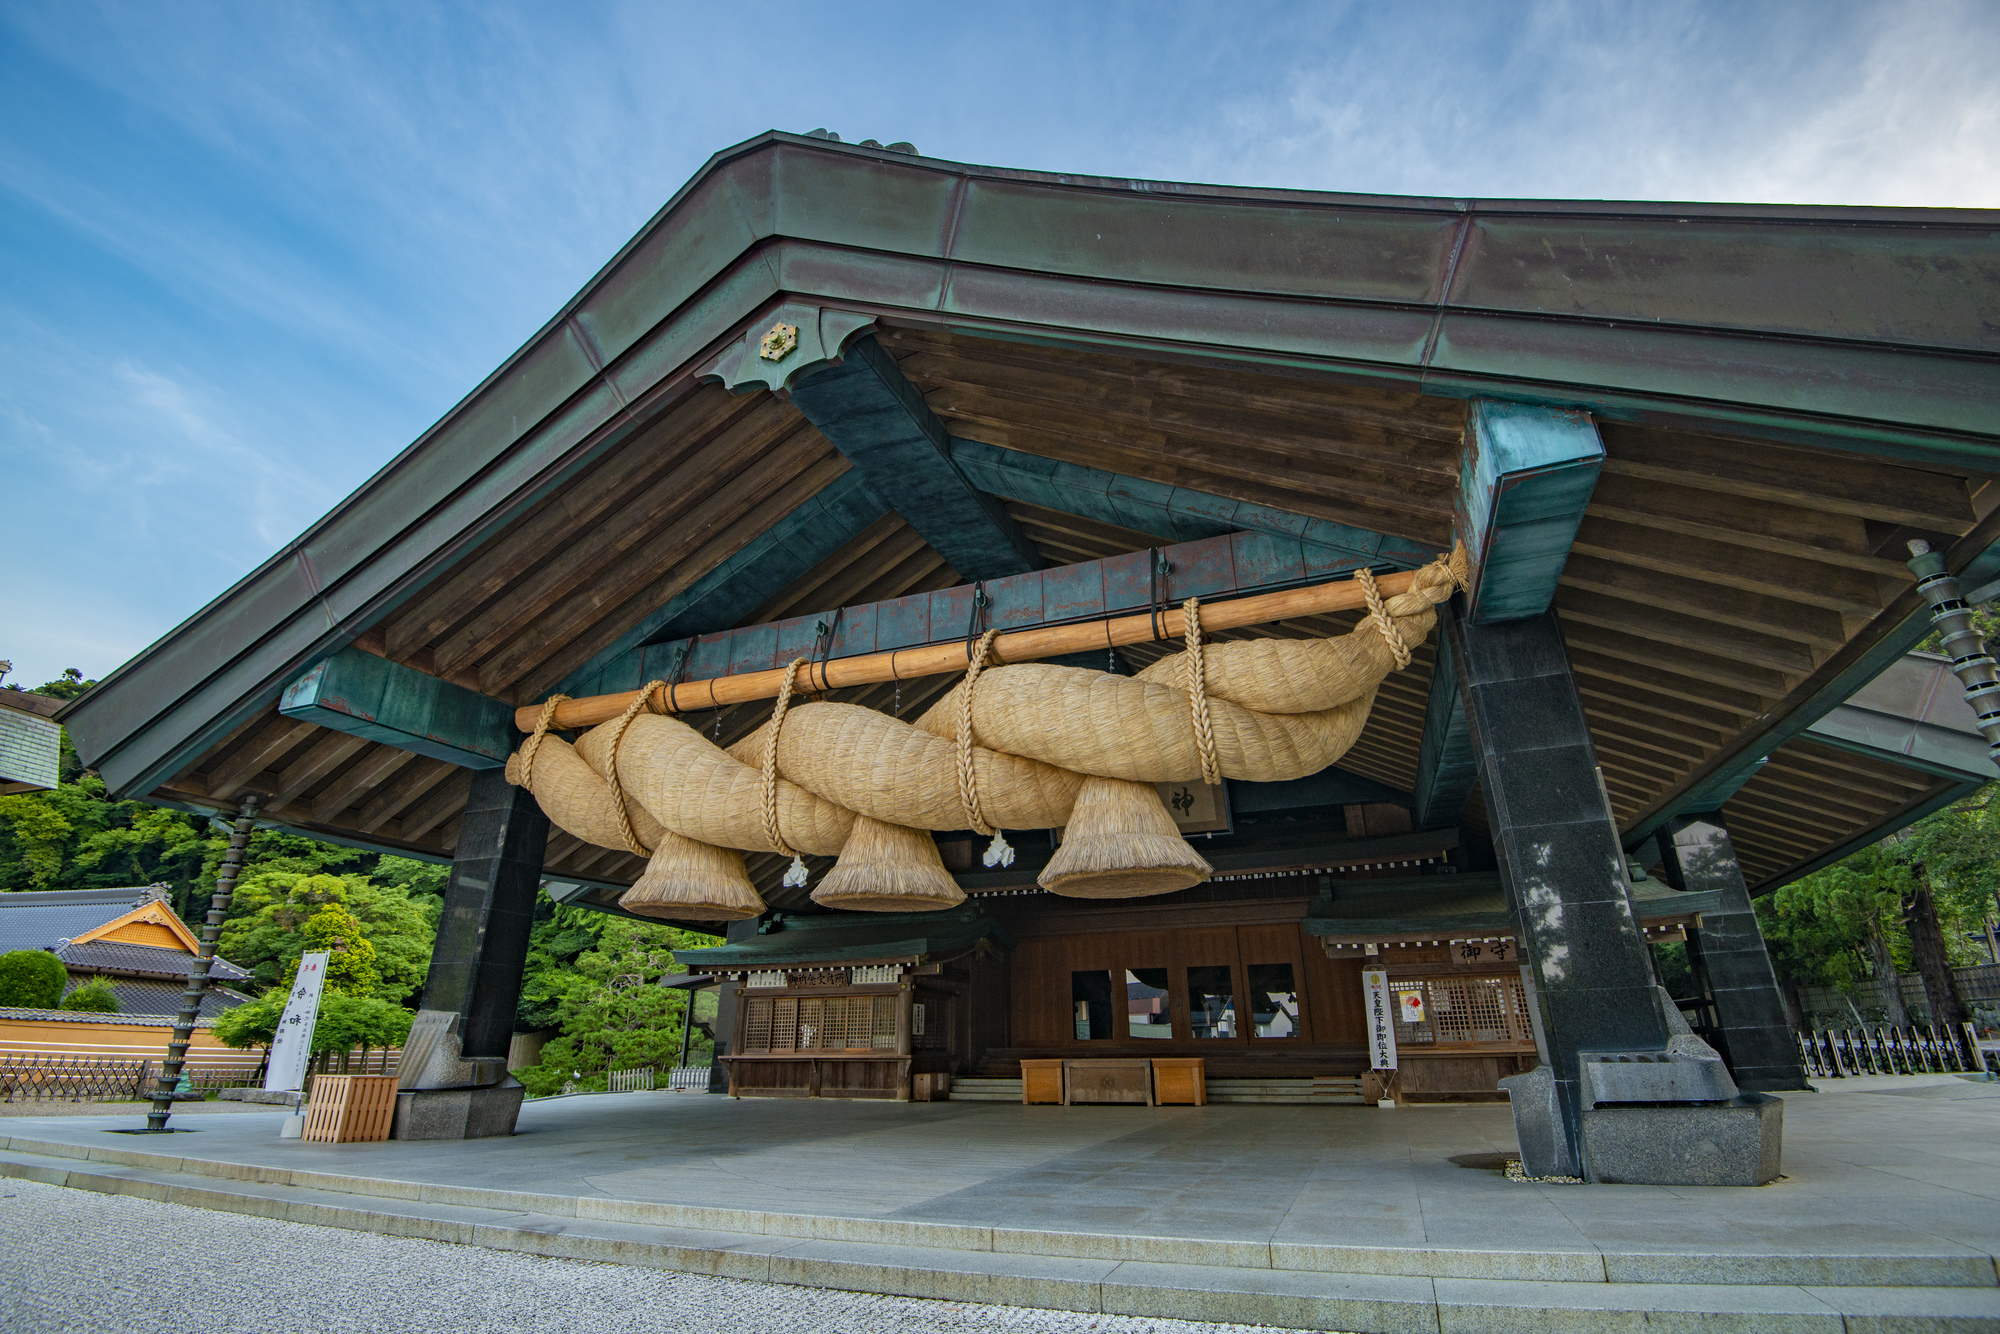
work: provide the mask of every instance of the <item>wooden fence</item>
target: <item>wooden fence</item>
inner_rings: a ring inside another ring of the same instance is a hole
[[[1830,1078],[1870,1074],[1969,1073],[1987,1071],[1986,1059],[1972,1024],[1966,1024],[1961,1038],[1934,1025],[1816,1030],[1798,1033],[1801,1054],[1808,1076]]]

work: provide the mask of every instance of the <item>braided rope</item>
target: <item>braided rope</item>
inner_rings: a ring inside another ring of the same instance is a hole
[[[612,730],[607,780],[613,808],[623,837],[630,850],[642,857],[650,858],[653,850],[645,846],[637,837],[623,793],[618,770],[618,753],[624,735],[631,721],[643,710],[649,710],[653,690],[666,684],[659,679],[647,683],[621,716],[610,725]]]
[[[801,855],[782,839],[778,817],[776,760],[780,730],[792,695],[798,668],[809,660],[800,656],[787,667],[774,708],[771,725],[762,756],[762,818],[765,835],[776,851],[797,861]]]
[[[1200,759],[1203,782],[1212,787],[1222,780],[1207,699],[1199,598],[1191,597],[1183,603],[1185,629],[1184,686],[1189,693],[1193,731]]]
[[[1394,620],[1387,612],[1371,570],[1363,567],[1357,571],[1355,578],[1362,588],[1367,602],[1370,618],[1396,661],[1399,670],[1408,667],[1412,659],[1412,653]]]
[[[556,694],[550,696],[545,702],[535,728],[520,750],[521,763],[519,785],[532,791],[532,774],[535,757],[543,738],[549,730],[558,706],[572,698],[566,695]]]
[[[973,758],[974,742],[972,716],[973,690],[991,647],[999,632],[994,628],[984,632],[971,653],[966,675],[961,686],[956,736],[957,750],[957,770],[960,798],[970,828],[984,836],[995,836],[998,831],[986,822],[980,808]]]

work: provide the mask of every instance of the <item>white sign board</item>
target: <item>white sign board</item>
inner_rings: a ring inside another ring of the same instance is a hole
[[[303,955],[284,1011],[278,1023],[271,1048],[264,1088],[268,1091],[297,1091],[301,1089],[311,1054],[313,1033],[320,1004],[329,952],[317,952]]]
[[[1385,971],[1372,969],[1363,971],[1364,1000],[1373,1070],[1393,1070],[1397,1068],[1397,1055],[1394,1025],[1396,1015],[1395,1004]]]

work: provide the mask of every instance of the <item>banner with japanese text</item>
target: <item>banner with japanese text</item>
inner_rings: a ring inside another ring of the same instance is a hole
[[[1395,1003],[1385,970],[1372,969],[1363,971],[1365,1009],[1367,1020],[1372,1069],[1393,1070],[1397,1068],[1397,1052],[1394,1026],[1396,1015]]]
[[[268,1091],[297,1091],[301,1089],[312,1051],[312,1037],[321,1001],[328,951],[303,955],[272,1043],[264,1088]]]

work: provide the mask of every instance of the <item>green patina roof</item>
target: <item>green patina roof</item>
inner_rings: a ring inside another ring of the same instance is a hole
[[[1497,873],[1482,873],[1370,882],[1314,901],[1302,925],[1309,934],[1325,937],[1435,933],[1439,936],[1511,933],[1516,927]],[[1643,921],[1719,910],[1719,896],[1711,892],[1679,892],[1654,879],[1634,884]]]
[[[925,962],[956,957],[989,940],[1002,949],[1012,949],[1015,941],[996,924],[972,906],[938,912],[781,917],[782,929],[718,947],[675,951],[675,958],[692,969],[714,972],[764,969],[793,964],[852,963],[899,961]]]

